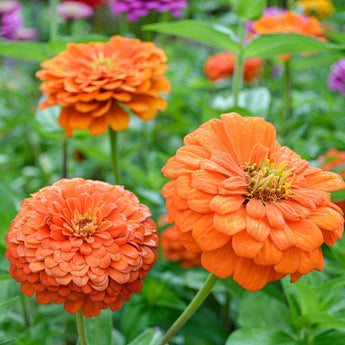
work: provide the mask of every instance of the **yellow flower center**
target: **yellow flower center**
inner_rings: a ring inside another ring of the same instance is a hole
[[[96,215],[95,216],[96,212],[93,212],[93,216],[92,214],[90,208],[87,213],[84,215],[80,215],[78,211],[76,209],[74,212],[74,216],[72,220],[71,219],[71,224],[73,231],[74,235],[83,239],[87,238],[91,236],[97,231],[98,227],[98,223]]]
[[[274,202],[281,199],[287,199],[288,195],[292,193],[291,184],[294,181],[295,177],[291,170],[285,170],[288,163],[283,161],[277,169],[273,168],[275,163],[266,158],[259,168],[256,163],[248,164],[250,163],[245,163],[244,169],[243,169],[247,184],[248,193],[245,195],[248,200],[255,198],[259,199],[263,202]]]

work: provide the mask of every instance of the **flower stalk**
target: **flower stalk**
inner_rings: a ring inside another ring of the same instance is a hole
[[[76,313],[76,317],[78,333],[79,337],[80,345],[88,345],[85,329],[84,322],[84,317],[81,310],[80,310]]]
[[[115,182],[115,184],[120,185],[121,183],[121,178],[119,170],[118,159],[118,146],[117,139],[118,135],[117,131],[114,131],[110,126],[109,128],[109,133],[111,149],[112,168],[114,176]]]
[[[211,273],[210,274],[202,287],[188,306],[180,316],[169,329],[160,342],[159,345],[163,345],[167,343],[172,336],[184,325],[200,306],[204,301],[210,293],[215,285],[219,278]]]
[[[243,47],[245,34],[245,22],[241,19],[240,18],[239,29],[239,34],[240,46],[239,48],[240,50],[237,56],[236,66],[233,81],[233,86],[232,84],[233,89],[234,105],[234,107],[238,107],[238,104],[239,94],[242,87],[243,79],[243,69],[244,55],[244,51]]]
[[[292,115],[293,111],[291,93],[292,76],[291,75],[291,67],[290,60],[284,62],[283,90],[282,91],[283,96],[283,100],[280,117],[280,130],[282,134],[283,135],[284,135],[286,127],[286,119],[290,119]]]
[[[50,14],[49,12],[50,18],[50,27],[49,25],[50,39],[48,40],[52,41],[56,40],[58,33],[58,25],[57,6],[59,1],[57,0],[49,0],[49,8]]]

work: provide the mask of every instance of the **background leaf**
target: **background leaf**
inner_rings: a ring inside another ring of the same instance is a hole
[[[149,30],[167,34],[175,35],[181,37],[188,38],[207,45],[224,50],[228,50],[238,54],[239,50],[239,44],[231,30],[227,28],[223,28],[219,25],[215,26],[207,23],[203,23],[193,20],[182,21],[169,23],[161,23],[146,25],[144,26],[144,30]]]
[[[345,50],[345,46],[331,43],[327,43],[319,41],[313,38],[296,34],[268,34],[264,35],[260,35],[254,38],[250,41],[245,49],[245,57],[270,57],[282,54],[288,54],[306,52],[324,51]]]

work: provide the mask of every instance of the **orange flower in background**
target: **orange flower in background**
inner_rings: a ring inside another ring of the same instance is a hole
[[[345,184],[338,174],[313,167],[290,149],[277,143],[275,127],[262,118],[250,117],[242,117],[235,113],[221,115],[221,119],[212,119],[184,138],[184,144],[162,169],[164,176],[172,179],[162,189],[171,223],[175,222],[180,237],[187,250],[201,253],[201,262],[203,267],[220,278],[232,277],[238,284],[251,291],[259,290],[269,282],[280,279],[289,274],[292,282],[315,269],[322,270],[324,264],[321,246],[324,242],[331,247],[342,236],[344,221],[342,211],[330,201],[330,194],[326,192],[343,189]]]
[[[344,177],[345,177],[345,151],[340,151],[334,148],[329,150],[328,150],[324,156],[319,156],[317,160],[321,164],[321,168],[325,170],[328,170],[335,169],[339,170],[339,174]]]
[[[345,151],[340,151],[334,148],[327,150],[327,152],[322,156],[317,157],[317,161],[321,164],[321,168],[325,170],[329,170],[333,169],[339,173],[344,179],[345,177]],[[345,200],[341,200],[334,203],[341,208],[344,213],[345,211]]]
[[[206,60],[204,67],[204,73],[206,77],[212,81],[215,81],[219,79],[232,77],[234,73],[236,64],[236,55],[230,52],[225,51],[220,53],[212,55]],[[249,82],[259,77],[261,72],[262,59],[257,58],[253,58],[245,61],[243,67],[243,75],[244,81]]]
[[[72,1],[80,2],[84,3],[94,8],[97,7],[98,7],[106,3],[106,0],[74,0]],[[62,0],[62,2],[70,1],[72,0]]]
[[[181,266],[185,268],[190,268],[202,265],[201,264],[201,254],[189,251],[184,247],[182,242],[177,231],[176,226],[171,226],[164,230],[161,234],[161,244],[163,256],[169,261],[174,262],[179,262]],[[168,215],[161,217],[159,222],[160,226],[165,226],[168,222]]]
[[[267,15],[263,16],[258,20],[253,22],[252,31],[256,34],[264,34],[287,33],[294,33],[302,35],[309,36],[322,41],[327,40],[324,36],[324,32],[321,26],[319,21],[315,18],[307,17],[307,16],[298,14],[291,11],[287,11],[282,14],[276,14],[271,16]]]
[[[88,129],[93,136],[105,133],[109,126],[116,131],[124,130],[128,127],[129,119],[127,108],[144,121],[149,121],[157,114],[158,110],[165,110],[167,103],[160,93],[170,91],[170,84],[163,75],[167,68],[165,53],[151,42],[143,42],[137,39],[131,39],[119,36],[115,36],[107,43],[93,42],[86,44],[69,43],[66,50],[60,53],[52,59],[44,61],[41,65],[42,69],[36,73],[37,77],[44,81],[41,87],[42,93],[49,96],[40,106],[40,110],[58,104],[63,107],[59,118],[60,125],[67,130],[67,135],[71,136],[74,129]]]
[[[142,280],[157,259],[158,236],[155,223],[150,219],[150,210],[144,205],[140,204],[135,195],[121,187],[101,182],[75,178],[70,180],[64,179],[39,191],[23,201],[18,214],[12,223],[6,238],[7,248],[5,255],[11,263],[10,274],[16,281],[21,283],[21,291],[29,297],[36,293],[37,302],[43,304],[55,303],[62,304],[67,312],[75,313],[81,310],[86,317],[97,316],[101,310],[109,307],[113,311],[120,309],[124,300],[129,300],[132,292],[139,293],[142,287]]]

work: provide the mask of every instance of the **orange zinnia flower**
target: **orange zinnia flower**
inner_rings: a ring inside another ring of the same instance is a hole
[[[164,230],[161,234],[161,243],[163,256],[169,261],[174,262],[179,262],[181,266],[185,268],[190,268],[202,265],[200,264],[201,257],[200,253],[197,253],[186,250],[181,240],[177,231],[176,226],[171,226]],[[161,217],[159,223],[162,227],[168,223],[168,215]]]
[[[39,191],[23,201],[18,214],[12,223],[6,238],[7,248],[5,255],[11,263],[10,274],[16,281],[21,283],[21,291],[28,296],[36,295],[37,303],[48,304],[52,302],[63,304],[66,312],[75,313],[81,309],[86,317],[98,316],[100,310],[109,307],[113,311],[121,308],[124,300],[129,300],[132,292],[139,293],[142,287],[142,280],[157,259],[158,236],[155,223],[150,219],[150,210],[144,205],[140,204],[135,195],[120,186],[113,186],[106,183],[75,178],[70,180],[64,179]]]
[[[49,97],[39,107],[43,109],[58,104],[63,107],[59,118],[60,125],[67,130],[67,135],[71,135],[74,129],[88,129],[93,136],[105,133],[110,125],[116,131],[127,129],[129,121],[129,115],[123,105],[144,121],[149,121],[157,114],[158,110],[164,110],[168,103],[160,96],[160,92],[169,92],[170,84],[163,75],[167,68],[166,63],[166,57],[163,51],[150,42],[143,42],[137,39],[131,39],[114,35],[108,43],[93,42],[86,44],[68,44],[67,49],[50,60],[46,60],[41,64],[42,69],[35,74],[45,82],[41,86],[41,91]]]
[[[236,64],[236,55],[230,52],[225,51],[220,53],[212,55],[207,59],[204,66],[204,70],[205,76],[209,79],[213,81],[223,78],[232,77],[234,73]],[[256,78],[260,75],[261,71],[261,67],[262,61],[260,58],[252,58],[245,61],[243,67],[243,75],[244,81],[249,82]]]
[[[201,262],[204,268],[222,279],[232,276],[236,282],[248,290],[255,291],[262,288],[268,282],[280,279],[289,274],[293,282],[314,269],[321,270],[324,264],[321,246],[324,242],[331,247],[342,235],[344,220],[340,209],[330,201],[330,194],[326,192],[343,189],[345,184],[338,174],[313,167],[306,161],[287,147],[281,147],[277,141],[274,126],[267,122],[263,118],[243,117],[235,113],[221,115],[221,119],[212,119],[184,138],[184,144],[162,169],[164,176],[172,178],[163,188],[162,193],[165,198],[170,222],[175,222],[181,239],[188,250],[201,253]]]
[[[340,170],[339,173],[341,176],[345,177],[345,151],[340,151],[334,148],[329,150],[328,150],[324,156],[319,156],[317,160],[321,163],[321,168],[325,170],[337,169],[338,168]]]
[[[263,34],[286,33],[294,33],[313,37],[320,40],[325,40],[324,33],[319,21],[315,18],[312,18],[304,15],[300,15],[291,11],[287,11],[282,14],[269,15],[265,15],[256,21],[253,22],[252,31],[256,34]]]

